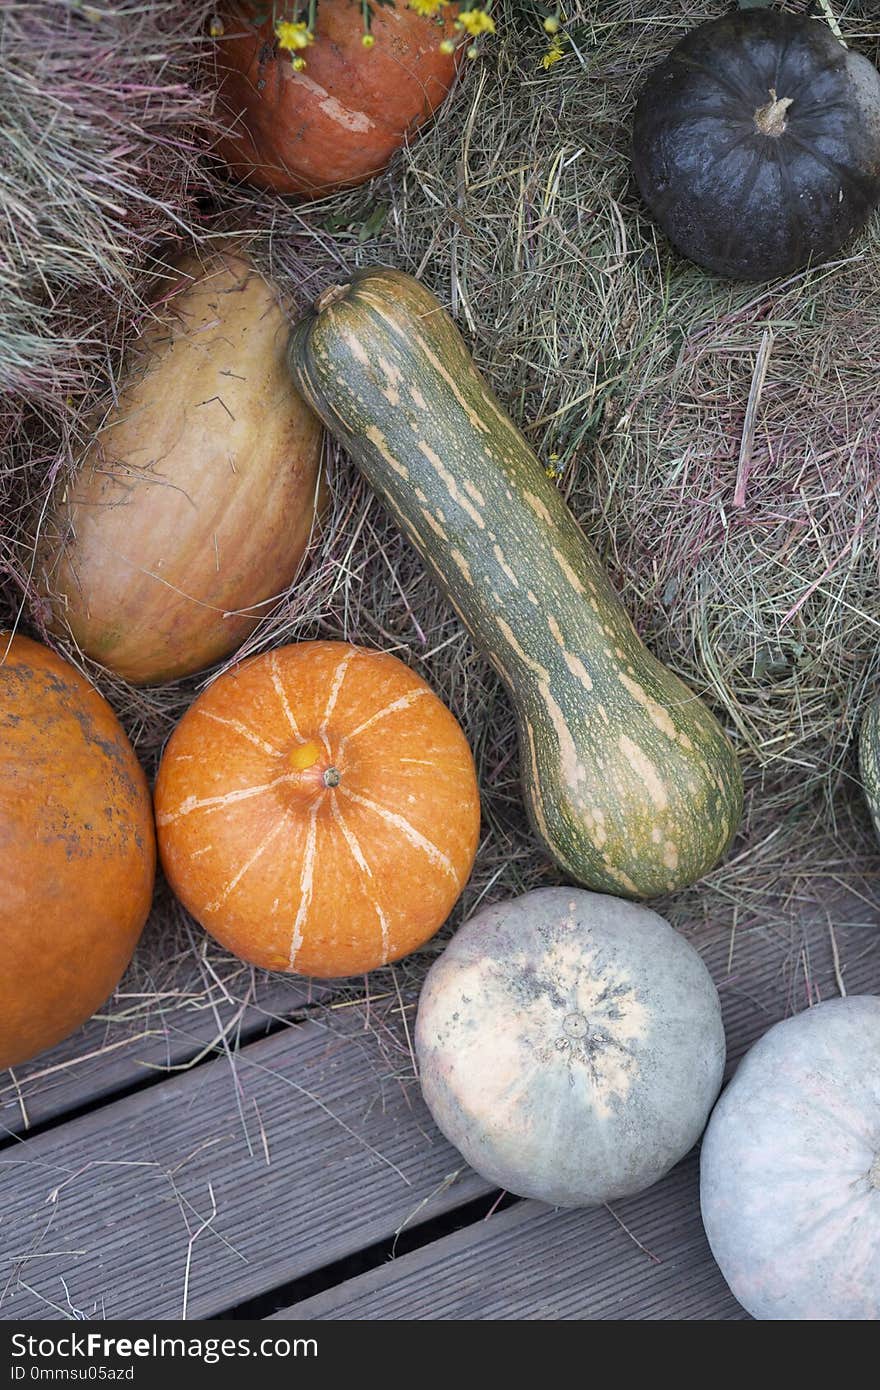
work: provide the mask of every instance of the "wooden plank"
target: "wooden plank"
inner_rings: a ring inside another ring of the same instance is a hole
[[[653,1189],[614,1207],[634,1241],[607,1210],[556,1213],[536,1203],[523,1203],[278,1313],[280,1318],[493,1318],[738,1319],[746,1316],[727,1289],[708,1248],[700,1219],[697,1162],[695,1154]],[[719,986],[728,1040],[730,1073],[741,1055],[773,1023],[812,997],[828,997],[838,992],[839,977],[850,993],[880,989],[880,941],[874,908],[838,896],[831,919],[811,908],[799,919],[753,923],[703,936],[701,950]],[[658,1266],[636,1242],[646,1247],[662,1261]]]
[[[450,1189],[445,1182],[462,1161],[439,1136],[421,1103],[397,996],[385,1003],[321,1010],[313,1020],[249,1045],[236,1056],[212,1061],[7,1148],[0,1158],[0,1316],[63,1316],[68,1288],[73,1305],[90,1316],[175,1317],[186,1302],[191,1316],[215,1315],[389,1237],[409,1218],[414,1225],[488,1192],[488,1185],[467,1169]],[[614,1275],[623,1247],[606,1212],[607,1228],[587,1224],[604,1214],[541,1213],[548,1224],[547,1261],[555,1263],[557,1237],[608,1252],[606,1264],[585,1271],[591,1302],[569,1303],[579,1292],[576,1254],[568,1256],[568,1274],[537,1300],[537,1267],[526,1284],[497,1291],[490,1316],[546,1316],[535,1308],[560,1308],[559,1316],[649,1316],[727,1317],[702,1240],[695,1189],[675,1175],[624,1211],[637,1238],[658,1252],[671,1282],[657,1282],[652,1262],[634,1269],[625,1288]],[[824,997],[836,992],[838,974],[851,992],[880,986],[880,937],[872,917],[854,912],[835,916],[834,951],[827,921],[740,924],[730,954],[730,929],[701,932],[703,952],[719,982],[732,1059],[777,1018],[804,1003],[807,990]],[[534,1234],[524,1225],[511,1260],[525,1260]],[[668,1243],[678,1230],[691,1233],[693,1245]],[[493,1219],[475,1230],[474,1242],[493,1230]],[[416,1005],[412,994],[403,1001],[410,1021]]]
[[[72,1306],[89,1317],[149,1318],[208,1317],[391,1235],[406,1222],[420,1222],[490,1190],[434,1132],[411,1073],[410,1057],[373,1008],[367,1033],[362,1011],[347,1010],[296,1026],[243,1048],[233,1063],[221,1058],[24,1141],[0,1156],[0,1316],[61,1318]]]
[[[699,1215],[697,1158],[693,1155],[651,1191],[607,1209],[556,1211],[536,1202],[523,1202],[273,1315],[278,1320],[415,1320],[744,1319],[748,1317],[731,1295],[710,1253]]]
[[[100,1102],[113,1095],[192,1062],[213,1044],[219,1049],[258,1037],[281,1019],[339,991],[339,985],[292,976],[286,978],[257,971],[207,943],[200,931],[194,939],[202,949],[175,940],[172,931],[161,972],[147,970],[147,962],[164,958],[156,937],[161,925],[154,920],[147,929],[148,935],[113,999],[99,1014],[60,1045],[12,1071],[0,1069],[0,1150],[9,1138],[60,1119],[70,1112]]]

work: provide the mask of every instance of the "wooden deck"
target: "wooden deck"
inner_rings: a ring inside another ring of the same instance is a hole
[[[0,1315],[8,1319],[264,1317],[326,1319],[733,1319],[745,1318],[714,1265],[699,1222],[697,1157],[693,1154],[652,1191],[608,1209],[556,1211],[492,1191],[439,1136],[421,1101],[407,1041],[417,998],[392,988],[369,1004],[300,982],[269,979],[244,1012],[222,998],[147,1027],[93,1022],[74,1039],[12,1076],[0,1073]],[[777,1018],[805,1004],[808,986],[822,998],[837,994],[840,977],[849,993],[880,990],[879,916],[860,898],[837,904],[833,930],[818,908],[788,926],[751,927],[698,942],[720,988],[732,1061]],[[234,1047],[204,1050],[234,1020]]]

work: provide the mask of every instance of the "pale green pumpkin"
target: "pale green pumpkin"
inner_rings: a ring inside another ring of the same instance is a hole
[[[516,710],[521,740],[525,800],[537,833],[560,865],[578,882],[623,896],[650,897],[687,885],[705,874],[726,850],[739,823],[742,803],[741,773],[731,744],[704,703],[646,650],[594,552],[529,446],[480,376],[455,325],[434,297],[411,277],[392,270],[373,268],[326,292],[290,337],[289,365],[300,392],[344,445],[396,518],[507,685]]]

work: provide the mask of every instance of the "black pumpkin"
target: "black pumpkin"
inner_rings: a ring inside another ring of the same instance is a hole
[[[706,23],[687,34],[648,78],[636,106],[633,142],[635,173],[643,198],[674,244],[693,261],[730,278],[760,281],[789,273],[835,253],[866,221],[880,197],[880,73],[865,57],[843,46],[824,22],[781,12],[755,9],[732,13]]]

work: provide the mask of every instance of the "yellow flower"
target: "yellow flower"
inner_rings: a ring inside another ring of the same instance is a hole
[[[555,35],[542,58],[542,65],[546,71],[548,70],[565,56],[564,51],[563,39],[559,36]]]
[[[371,49],[375,43],[375,37],[370,33],[364,33],[361,41],[364,48]]]
[[[549,34],[554,35],[558,33],[560,26],[559,18],[555,16],[547,16],[543,22],[543,29]]]
[[[305,22],[280,22],[276,25],[275,32],[279,46],[282,50],[295,51],[305,49],[314,42],[314,36]]]
[[[441,52],[447,55],[452,55],[455,51],[455,45],[453,41],[449,39],[444,39],[439,46]]]
[[[476,37],[484,33],[494,34],[496,30],[495,22],[485,10],[478,8],[473,8],[461,13],[456,23],[456,27],[465,29],[471,36]]]
[[[305,70],[307,63],[305,59],[299,56],[293,59],[291,65],[294,70],[299,72]]]
[[[432,17],[437,14],[439,10],[447,5],[450,0],[408,0],[408,6],[418,14],[424,17]]]
[[[209,24],[209,35],[213,38],[222,37],[225,33],[225,26],[222,20],[217,14],[211,17]]]

